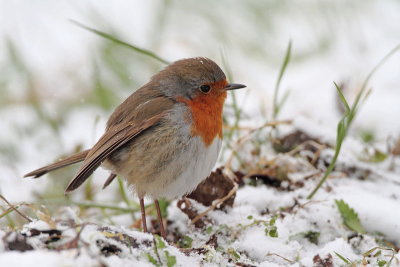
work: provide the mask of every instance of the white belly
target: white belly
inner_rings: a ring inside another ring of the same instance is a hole
[[[220,138],[215,138],[214,142],[206,148],[200,137],[196,137],[191,140],[187,151],[175,159],[175,164],[171,164],[171,166],[162,173],[164,177],[160,177],[152,183],[146,185],[146,188],[143,188],[147,195],[157,198],[163,197],[169,199],[180,197],[193,191],[197,186],[200,183],[209,176],[215,165],[218,157],[222,142]],[[176,168],[181,168],[182,172],[178,177],[171,177],[170,174],[174,173]]]

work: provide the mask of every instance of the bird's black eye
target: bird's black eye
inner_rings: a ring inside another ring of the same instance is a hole
[[[200,91],[205,94],[208,94],[210,92],[211,88],[211,86],[209,85],[201,85],[200,87]]]

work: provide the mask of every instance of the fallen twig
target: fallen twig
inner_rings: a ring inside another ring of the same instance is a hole
[[[269,253],[265,256],[276,256],[292,264],[296,262],[292,260],[290,260],[276,253]]]
[[[22,217],[28,221],[28,222],[32,222],[32,220],[28,217],[22,213],[13,205],[9,202],[8,201],[4,196],[0,194],[0,198],[9,205],[10,209],[14,210],[17,213]]]
[[[234,186],[227,195],[222,198],[215,200],[211,206],[203,212],[201,213],[191,220],[191,223],[194,224],[200,219],[206,215],[211,211],[213,210],[219,205],[231,197],[236,192],[238,188],[238,184],[236,183],[235,182]]]

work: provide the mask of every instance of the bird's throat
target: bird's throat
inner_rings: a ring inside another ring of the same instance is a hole
[[[216,137],[222,138],[222,128],[223,122],[222,115],[224,102],[226,98],[227,94],[226,92],[220,92],[217,94],[213,93],[206,95],[199,95],[191,100],[180,98],[176,99],[180,102],[187,104],[191,112],[192,118],[192,136],[200,136],[205,144],[207,146],[211,145]]]

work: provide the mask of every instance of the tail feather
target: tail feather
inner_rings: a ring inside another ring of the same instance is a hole
[[[103,189],[104,189],[109,186],[111,182],[115,179],[117,175],[113,173],[110,174],[110,175],[103,186],[102,190]]]
[[[74,154],[66,158],[49,165],[43,167],[28,173],[24,175],[24,177],[28,177],[37,178],[49,172],[77,163],[83,161],[86,157],[90,150],[91,149],[89,149]]]

